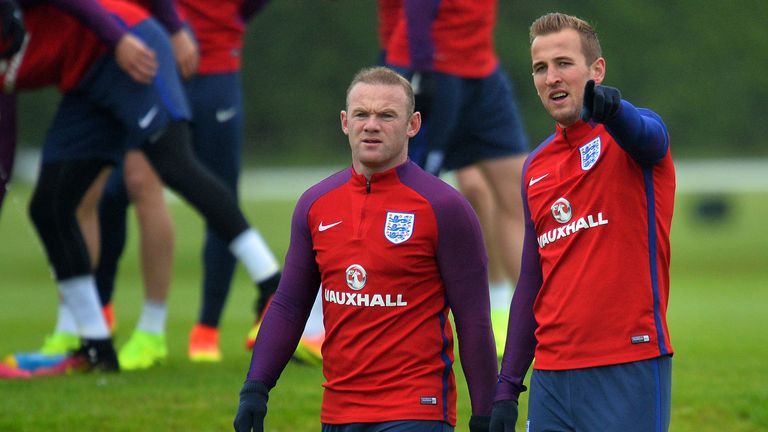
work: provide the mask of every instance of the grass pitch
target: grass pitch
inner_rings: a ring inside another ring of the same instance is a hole
[[[722,197],[726,205],[722,219],[700,210],[703,196],[679,195],[672,233],[673,263],[669,323],[676,353],[673,362],[673,406],[671,431],[768,431],[768,299],[768,238],[762,216],[768,212],[768,195],[752,193]],[[222,364],[191,364],[186,357],[188,331],[195,321],[200,302],[200,251],[203,229],[202,221],[181,202],[171,205],[176,223],[176,254],[168,320],[169,359],[166,365],[145,371],[105,375],[83,375],[0,381],[0,431],[72,431],[211,431],[232,430],[231,423],[250,356],[243,348],[243,340],[253,318],[250,311],[255,292],[244,271],[239,268],[221,324]],[[54,325],[57,301],[53,282],[39,241],[25,214],[30,190],[20,187],[10,192],[0,216],[0,276],[0,354],[36,349]],[[284,372],[277,387],[271,392],[266,427],[268,431],[318,431],[322,379],[320,369],[291,364]],[[116,339],[118,346],[126,341],[138,318],[142,297],[135,225],[132,221],[129,243],[121,265],[115,307],[118,324]],[[280,258],[287,249],[290,218],[295,197],[284,200],[244,202],[244,209]],[[469,402],[459,365],[455,369],[460,388],[458,432],[468,430]],[[518,429],[523,431],[527,395],[523,393]]]

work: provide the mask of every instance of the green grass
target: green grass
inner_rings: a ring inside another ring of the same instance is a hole
[[[679,196],[673,229],[673,268],[669,320],[674,348],[672,431],[759,431],[768,429],[768,313],[768,248],[762,215],[768,212],[767,194],[741,194],[728,197],[731,211],[723,223],[711,223],[695,218],[698,196]],[[195,320],[200,301],[200,247],[203,227],[201,221],[183,204],[172,205],[176,226],[176,255],[168,321],[169,359],[167,365],[146,371],[108,375],[77,375],[26,380],[0,380],[0,431],[62,430],[115,431],[230,431],[240,388],[250,357],[241,344],[252,320],[250,308],[255,293],[243,270],[239,268],[221,324],[223,363],[210,365],[191,364],[186,358],[188,331]],[[55,323],[56,293],[39,241],[25,215],[29,191],[22,187],[12,190],[0,215],[0,354],[37,348]],[[319,369],[290,364],[270,396],[267,431],[318,431],[322,376]],[[135,228],[133,223],[115,298],[118,325],[117,344],[124,343],[137,320],[142,297]],[[260,229],[279,257],[285,256],[293,199],[282,202],[246,202],[244,207],[251,221]],[[469,403],[459,366],[455,367],[460,388],[458,432],[467,430]],[[521,419],[525,417],[527,392],[521,398]]]

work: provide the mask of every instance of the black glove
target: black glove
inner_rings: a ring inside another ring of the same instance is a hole
[[[621,95],[619,90],[615,88],[601,85],[596,87],[594,80],[589,80],[586,84],[584,92],[583,105],[580,116],[583,121],[587,122],[591,119],[597,122],[603,123],[608,120],[618,111],[621,101]]]
[[[515,426],[518,415],[518,402],[511,400],[495,401],[490,420],[489,432],[515,432]]]
[[[268,390],[265,384],[259,381],[246,380],[240,392],[240,400],[237,413],[233,423],[234,428],[236,432],[249,432],[252,430],[255,432],[264,432],[264,419],[267,412]]]
[[[436,90],[437,85],[434,76],[432,72],[424,71],[415,71],[411,78],[411,85],[414,91],[415,103],[415,111],[421,112],[422,116],[426,117],[430,111],[431,106]]]
[[[489,430],[490,416],[481,416],[471,415],[469,423],[469,428],[470,432],[488,432]]]
[[[15,2],[8,0],[0,0],[0,25],[2,28],[2,36],[3,42],[9,43],[8,47],[0,53],[0,58],[9,58],[19,51],[23,43],[26,33],[20,9],[18,7]]]

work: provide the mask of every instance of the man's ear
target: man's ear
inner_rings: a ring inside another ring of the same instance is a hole
[[[347,114],[345,110],[340,111],[340,118],[341,128],[344,134],[348,135],[349,132],[347,122]]]
[[[422,120],[420,112],[414,112],[411,116],[407,133],[408,138],[412,138],[417,135],[420,129]]]
[[[597,85],[602,83],[605,77],[606,70],[606,66],[605,59],[602,57],[597,58],[590,67],[590,73],[591,79],[593,79]]]

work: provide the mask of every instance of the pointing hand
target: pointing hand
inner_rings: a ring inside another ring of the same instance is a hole
[[[596,87],[594,80],[589,80],[586,84],[584,92],[583,105],[580,116],[583,121],[587,122],[591,119],[599,123],[603,123],[611,118],[619,109],[621,102],[621,95],[619,90],[615,88],[601,85]]]

